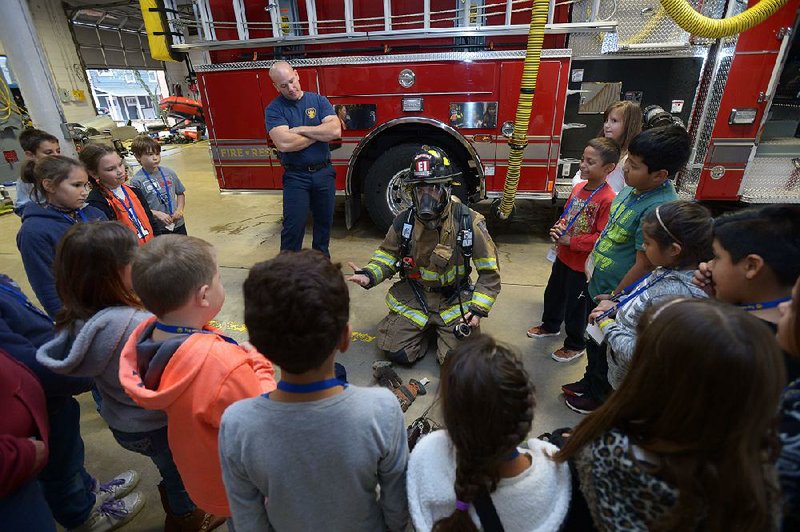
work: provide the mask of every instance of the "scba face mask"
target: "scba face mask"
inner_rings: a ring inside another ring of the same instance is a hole
[[[431,221],[440,217],[449,201],[450,189],[449,185],[443,184],[428,184],[424,183],[413,186],[413,200],[417,216],[424,221]]]

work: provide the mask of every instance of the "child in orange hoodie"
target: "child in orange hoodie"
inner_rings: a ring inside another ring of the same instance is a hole
[[[222,516],[231,515],[222,480],[217,441],[221,417],[227,407],[238,400],[253,397],[275,389],[274,369],[266,359],[252,348],[239,345],[207,324],[221,309],[225,296],[213,247],[201,239],[180,235],[164,235],[145,244],[139,251],[132,264],[133,287],[147,310],[156,315],[142,322],[133,332],[122,351],[120,363],[120,381],[126,392],[136,403],[145,408],[165,411],[168,418],[168,440],[174,459],[190,497],[206,511]]]

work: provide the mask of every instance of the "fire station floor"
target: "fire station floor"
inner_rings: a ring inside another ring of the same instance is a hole
[[[525,335],[527,328],[540,323],[544,292],[551,265],[545,258],[548,249],[547,230],[557,215],[555,207],[545,202],[518,201],[516,216],[508,223],[499,223],[489,218],[489,229],[498,247],[503,288],[490,317],[482,322],[482,330],[517,349],[536,386],[537,403],[531,437],[556,428],[575,425],[582,417],[565,407],[559,385],[580,379],[585,367],[585,356],[569,364],[557,363],[550,358],[550,353],[561,346],[563,338],[531,339]],[[226,295],[224,307],[217,319],[220,327],[237,340],[244,340],[242,284],[252,264],[274,257],[279,251],[282,206],[281,193],[221,195],[211,166],[207,142],[191,145],[165,146],[162,163],[175,170],[187,188],[186,222],[189,234],[205,239],[215,245]],[[103,481],[124,469],[135,468],[141,475],[139,489],[145,492],[148,501],[142,513],[123,530],[151,531],[162,530],[164,517],[156,488],[160,476],[151,461],[119,447],[96,411],[90,393],[80,397],[82,409],[81,428],[86,446],[86,468]],[[337,358],[347,369],[350,383],[363,386],[375,385],[370,364],[382,357],[374,342],[378,320],[388,311],[384,299],[390,281],[368,291],[350,283],[353,341],[349,350]],[[334,262],[365,264],[383,237],[365,215],[352,230],[346,230],[343,198],[337,198],[330,249]],[[12,277],[33,298],[15,242],[20,220],[16,215],[0,216],[0,271]],[[405,415],[409,424],[432,404],[437,396],[439,368],[434,351],[410,368],[396,368],[402,378],[429,379],[428,394],[417,399]],[[440,411],[435,405],[429,415],[441,422]],[[476,209],[487,215],[489,204],[483,201]],[[311,227],[309,222],[305,242],[310,247]]]

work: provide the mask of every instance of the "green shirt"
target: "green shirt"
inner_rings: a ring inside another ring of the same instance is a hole
[[[607,225],[597,242],[590,256],[594,264],[594,271],[588,287],[590,296],[593,298],[600,294],[607,294],[614,290],[636,261],[636,252],[643,249],[643,238],[641,223],[643,216],[658,205],[678,199],[674,186],[668,179],[664,184],[655,189],[642,193],[626,185],[613,201]]]

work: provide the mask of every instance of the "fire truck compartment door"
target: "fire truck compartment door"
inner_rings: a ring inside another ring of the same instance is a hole
[[[208,113],[209,134],[212,159],[221,189],[276,189],[281,187],[282,169],[273,149],[269,146],[264,117],[264,110],[267,103],[262,98],[265,84],[274,91],[266,71],[246,71],[209,72],[199,73],[202,94]]]
[[[765,51],[761,53],[749,52],[735,55],[721,101],[715,125],[712,134],[696,194],[696,199],[709,200],[738,200],[741,182],[752,148],[755,144],[767,104],[766,95],[777,57],[777,52]],[[731,112],[735,109],[755,109],[756,113],[752,123],[731,123]]]
[[[528,143],[523,153],[518,190],[522,192],[551,192],[556,178],[560,140],[563,124],[569,64],[569,57],[559,61],[542,60],[540,66],[528,131]],[[506,61],[501,64],[501,71],[499,93],[498,125],[515,120],[524,63],[520,61]],[[487,176],[487,190],[497,190],[502,189],[508,169],[508,158],[509,152],[508,139],[498,134],[496,160],[496,171],[493,177]]]

